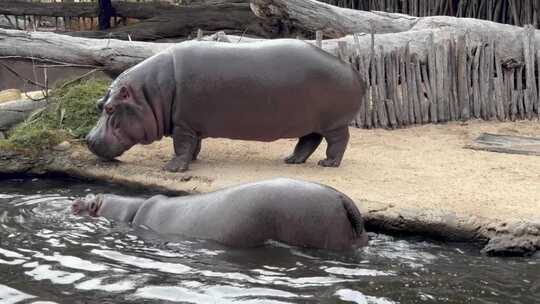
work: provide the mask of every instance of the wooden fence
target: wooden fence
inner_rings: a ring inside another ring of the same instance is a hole
[[[430,47],[426,62],[422,62],[416,55],[411,55],[408,47],[394,50],[390,52],[383,52],[383,47],[374,48],[367,54],[359,52],[355,46],[339,43],[339,57],[343,60],[350,62],[368,83],[368,92],[361,101],[361,108],[353,124],[361,128],[397,128],[415,124],[436,123],[451,121],[463,121],[471,119],[500,120],[538,119],[540,114],[540,78],[537,73],[540,69],[540,50],[535,50],[534,37],[534,28],[530,26],[524,29],[523,38],[523,50],[524,62],[504,62],[496,55],[497,41],[485,41],[479,45],[472,42],[467,35],[461,35]],[[372,34],[372,47],[376,36]]]
[[[99,15],[101,10],[98,4],[98,0],[72,0],[68,1],[64,0],[9,0],[9,5],[18,6],[21,12],[30,11],[38,11],[38,8],[30,9],[32,6],[41,8],[43,10],[48,10],[46,14],[29,14],[7,15],[2,16],[12,28],[23,30],[44,30],[67,31],[86,31],[99,30]],[[122,25],[126,25],[128,21],[126,17],[116,16],[110,16],[110,26],[114,27]],[[153,0],[112,0],[112,2],[130,2],[134,3],[145,2],[153,2]],[[75,4],[63,7],[57,5],[62,3]]]
[[[493,21],[508,24],[522,26],[527,24],[531,24],[537,28],[540,24],[540,0],[319,0],[337,6],[369,11],[373,10],[402,13],[415,16],[429,16],[444,15],[475,18]]]

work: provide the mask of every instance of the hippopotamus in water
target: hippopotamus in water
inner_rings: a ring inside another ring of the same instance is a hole
[[[201,147],[201,139],[210,137],[262,141],[272,141],[283,138],[300,138],[293,152],[284,162],[291,164],[304,163],[319,145],[324,136],[327,142],[326,159],[320,161],[319,166],[336,167],[340,165],[349,139],[348,125],[357,113],[366,87],[365,81],[347,64],[314,46],[302,41],[289,39],[280,39],[269,41],[239,44],[195,41],[183,42],[149,58],[122,73],[111,85],[109,91],[98,104],[102,114],[97,124],[87,137],[88,148],[103,159],[114,159],[137,143],[148,144],[165,136],[173,137],[175,157],[164,166],[167,171],[187,171],[190,162],[196,159]]]
[[[295,246],[336,250],[348,250],[367,245],[368,240],[361,215],[354,202],[344,194],[332,188],[320,184],[290,179],[280,178],[236,186],[210,193],[178,197],[155,196],[148,199],[118,196],[105,194],[75,200],[72,206],[73,213],[79,215],[102,216],[111,220],[129,223],[135,228],[141,226],[149,229],[158,235],[169,236],[179,236],[212,240],[231,247],[249,247],[262,246],[268,239]]]

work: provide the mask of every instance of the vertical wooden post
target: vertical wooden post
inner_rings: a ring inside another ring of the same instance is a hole
[[[524,33],[524,54],[526,73],[526,79],[525,102],[525,114],[528,119],[532,119],[533,109],[533,105],[538,98],[535,77],[535,53],[536,55],[534,40],[534,35],[535,29],[530,25],[525,28]]]
[[[338,41],[338,58],[343,61],[347,61],[347,54],[346,56],[347,50],[347,42],[345,41]]]
[[[465,36],[459,35],[457,38],[456,50],[457,54],[457,76],[458,106],[458,115],[461,120],[468,120],[470,116],[469,99],[469,86],[468,88],[470,74],[468,73],[467,66],[467,60],[466,41],[467,33]],[[502,81],[502,74],[501,79]]]
[[[317,47],[322,48],[322,43],[323,35],[322,31],[318,30],[317,32],[316,30],[316,45]]]
[[[440,101],[440,94],[438,93],[437,78],[438,80],[437,73],[437,64],[435,48],[434,42],[434,38],[433,34],[430,34],[428,50],[428,58],[429,80],[428,84],[431,88],[431,92],[432,96],[429,106],[430,118],[431,123],[436,123],[439,121],[438,110],[438,104]]]

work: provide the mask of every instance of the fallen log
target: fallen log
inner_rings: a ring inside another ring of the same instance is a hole
[[[33,112],[38,109],[43,108],[48,104],[45,100],[35,100],[21,99],[19,100],[5,102],[0,104],[0,131],[4,131],[8,130],[13,126],[23,121]]]
[[[356,33],[375,33],[375,47],[381,45],[387,50],[403,47],[410,43],[412,54],[418,54],[421,61],[425,60],[430,39],[434,39],[435,46],[439,41],[444,41],[462,35],[468,35],[472,41],[479,45],[488,41],[496,41],[498,45],[498,57],[504,60],[514,59],[521,63],[524,28],[476,19],[445,16],[423,17],[415,17],[397,13],[369,12],[337,7],[324,3],[312,0],[251,0],[251,8],[254,14],[279,28],[280,34],[293,35],[322,31],[325,38],[339,38]],[[534,34],[534,41],[536,49],[540,49],[540,31],[536,30]],[[363,44],[367,41],[361,41],[361,48],[367,49],[371,43]],[[349,37],[348,41],[353,42]]]
[[[384,33],[393,33],[406,31],[412,28],[419,18],[407,15],[393,13],[360,11],[358,10],[336,7],[325,3],[309,0],[250,0],[251,8],[255,15],[268,21],[281,31],[281,34],[290,35],[302,35],[308,33],[312,33],[319,30],[323,32],[324,36],[331,38],[338,38],[349,34],[362,32],[365,33],[374,32],[379,34]]]
[[[276,37],[278,32],[273,26],[258,18],[253,14],[247,1],[238,3],[227,1],[221,1],[210,3],[204,3],[186,6],[174,6],[165,12],[161,12],[150,18],[134,24],[111,29],[110,31],[88,32],[73,32],[69,35],[91,38],[112,38],[128,40],[137,40],[144,41],[178,37],[187,37],[192,34],[200,28],[208,32],[223,31],[229,34],[245,34],[254,36],[271,38]]]
[[[455,39],[460,36],[467,36],[471,47],[493,41],[497,42],[496,55],[501,61],[514,66],[523,65],[523,40],[526,32],[523,28],[481,20],[440,16],[419,18],[413,17],[417,20],[407,30],[403,22],[409,18],[394,18],[396,14],[385,14],[347,10],[353,12],[359,12],[373,24],[380,22],[390,24],[395,20],[401,27],[402,32],[377,34],[372,38],[365,27],[349,28],[350,33],[358,33],[356,39],[351,35],[323,41],[322,48],[333,54],[338,54],[338,43],[345,40],[350,49],[366,54],[381,48],[384,53],[409,46],[411,54],[417,56],[420,62],[426,62],[428,53],[431,48],[451,39]],[[0,29],[0,56],[13,56],[25,58],[36,58],[86,66],[101,69],[115,75],[173,44],[129,41],[124,41],[113,39],[96,39],[73,37],[46,32],[29,32]],[[286,3],[282,2],[281,9],[285,9],[296,3],[305,2],[325,6],[327,4],[306,0],[290,0]],[[535,49],[540,51],[540,31],[534,30],[532,40]],[[280,11],[271,7],[256,7],[252,6],[255,12]],[[231,41],[257,41],[257,39],[242,38],[228,35]],[[323,32],[329,37],[337,36],[338,31],[326,28]],[[253,2],[270,1],[277,2],[283,0],[252,0]],[[216,39],[214,35],[204,39]],[[299,24],[290,21],[297,28]],[[274,16],[282,16],[282,12],[276,15]],[[310,31],[318,28],[309,28]]]
[[[69,32],[69,35],[91,38],[112,38],[128,40],[152,40],[175,37],[187,37],[199,28],[212,32],[222,30],[228,33],[245,34],[268,38],[276,37],[276,32],[273,27],[257,17],[251,12],[248,0],[207,0],[188,5],[174,5],[166,3],[147,3],[113,2],[115,17],[140,19],[142,22],[114,28],[108,31]],[[67,3],[63,2],[43,3],[30,3],[10,0],[0,2],[0,14],[19,16],[31,15],[57,17],[98,17],[98,3]]]

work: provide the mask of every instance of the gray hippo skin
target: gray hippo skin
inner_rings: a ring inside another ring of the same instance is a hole
[[[212,240],[231,247],[250,247],[261,246],[269,239],[295,246],[336,250],[348,250],[367,245],[368,240],[361,215],[353,201],[344,194],[332,188],[320,184],[290,179],[280,178],[236,186],[210,193],[178,197],[167,197],[159,195],[148,199],[126,197],[104,194],[75,200],[72,206],[73,213],[79,215],[103,216],[107,219],[129,223],[134,227],[145,227],[159,235],[168,236],[180,236]]]
[[[283,138],[300,138],[292,154],[284,160],[289,164],[304,163],[319,145],[324,136],[327,142],[326,159],[319,161],[320,166],[336,167],[340,164],[349,139],[348,125],[357,112],[366,87],[365,82],[350,66],[331,55],[305,42],[287,39],[260,42],[232,44],[228,43],[192,41],[181,43],[145,60],[121,74],[111,85],[108,92],[98,105],[102,112],[100,120],[87,137],[88,148],[103,159],[114,159],[137,143],[148,144],[165,136],[173,137],[175,156],[164,168],[169,171],[187,171],[190,162],[196,159],[201,147],[201,139],[210,137],[262,141],[272,141]]]

